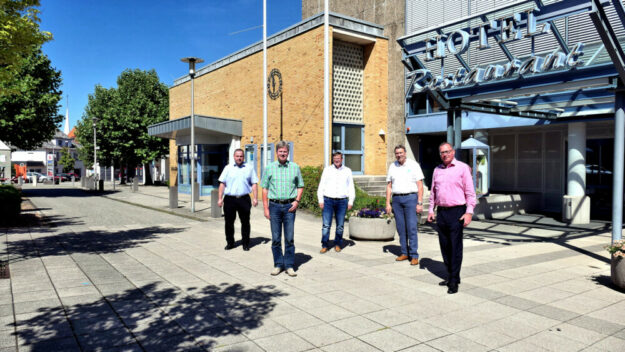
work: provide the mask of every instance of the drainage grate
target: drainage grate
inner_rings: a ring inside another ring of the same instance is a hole
[[[5,262],[1,262],[0,265],[0,279],[10,279],[10,274],[9,265],[6,263]]]

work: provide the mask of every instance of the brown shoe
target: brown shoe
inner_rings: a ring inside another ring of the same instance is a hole
[[[335,250],[336,252],[340,252],[341,251],[341,247],[339,246],[335,246]]]
[[[396,261],[402,261],[407,260],[410,258],[406,255],[402,255],[404,254],[401,255],[396,258]]]
[[[410,265],[413,265],[414,266],[419,264],[419,262],[418,258],[414,258],[410,261]]]
[[[328,250],[328,248],[323,247],[320,251],[321,254],[323,254],[327,252]]]

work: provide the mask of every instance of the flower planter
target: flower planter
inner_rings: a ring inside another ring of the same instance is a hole
[[[394,219],[374,218],[368,218],[350,217],[349,222],[349,236],[351,239],[366,240],[385,240],[383,241],[393,240],[396,230],[395,221]]]
[[[614,285],[620,288],[625,290],[625,258],[618,256],[612,256],[611,263],[611,279]]]

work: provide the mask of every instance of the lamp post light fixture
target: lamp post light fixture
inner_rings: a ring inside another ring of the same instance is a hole
[[[194,103],[194,79],[196,71],[195,70],[195,64],[204,62],[204,60],[200,58],[196,57],[185,57],[180,60],[189,64],[189,75],[191,83],[191,107],[190,122],[191,144],[190,148],[191,178],[191,212],[194,213],[195,211],[195,164],[197,159],[195,149],[195,126]]]

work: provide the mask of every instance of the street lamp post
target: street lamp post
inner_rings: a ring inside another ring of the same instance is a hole
[[[204,60],[200,58],[196,57],[185,57],[180,60],[189,64],[189,75],[191,83],[191,107],[190,122],[191,144],[190,148],[191,177],[191,212],[194,213],[195,211],[195,177],[196,179],[195,170],[196,157],[195,148],[195,126],[194,103],[194,86],[195,68],[195,64],[204,62]]]
[[[93,127],[93,131],[94,151],[94,161],[93,165],[94,175],[94,188],[96,187],[95,184],[97,181],[96,167],[97,163],[97,147],[96,130],[98,119],[94,117],[92,120]]]

